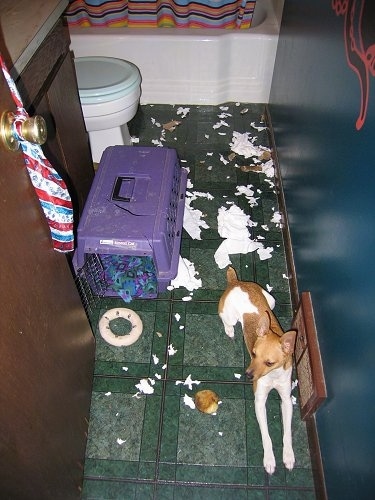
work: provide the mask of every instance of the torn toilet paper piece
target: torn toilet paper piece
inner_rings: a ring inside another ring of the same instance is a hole
[[[228,161],[221,153],[219,157],[221,162],[225,165],[227,165],[229,163],[229,159]]]
[[[223,238],[228,238],[240,240],[248,239],[249,235],[248,227],[256,226],[258,224],[251,220],[250,216],[246,214],[236,205],[231,205],[229,209],[225,207],[220,207],[218,210],[218,229],[219,235]]]
[[[271,222],[275,223],[277,227],[282,227],[282,215],[279,211],[275,211],[271,219]]]
[[[228,112],[223,112],[225,111],[221,112],[222,113],[218,114],[218,116],[220,119],[224,119],[230,117],[232,117],[232,114]]]
[[[268,247],[264,248],[263,245],[261,247],[257,249],[257,252],[259,256],[260,260],[266,260],[272,257],[272,251],[274,250],[273,247]]]
[[[215,253],[214,256],[215,262],[221,270],[231,264],[230,255],[235,254],[246,254],[263,248],[263,244],[259,242],[254,241],[249,236],[241,240],[233,239],[229,238],[223,241]]]
[[[186,379],[185,381],[180,380],[176,380],[175,385],[184,385],[188,386],[189,390],[192,390],[192,384],[200,385],[200,381],[196,380],[192,380],[191,375],[191,373]]]
[[[161,127],[161,124],[158,122],[157,122],[155,118],[151,117],[151,120],[152,124],[156,126],[157,127]]]
[[[185,195],[191,197],[192,199],[205,198],[209,200],[213,200],[214,199],[213,195],[212,195],[208,192],[192,191],[194,192],[189,192]]]
[[[228,209],[225,207],[220,207],[218,211],[218,230],[219,234],[222,238],[226,238],[220,245],[213,256],[220,270],[231,264],[230,255],[235,254],[246,254],[252,252],[257,251],[260,259],[263,260],[270,258],[273,247],[264,248],[263,243],[251,239],[248,228],[258,225],[251,220],[250,216],[245,214],[238,206],[233,205]]]
[[[248,185],[246,186],[237,186],[237,192],[234,194],[237,196],[244,195],[248,201],[250,206],[253,207],[258,205],[257,201],[259,198],[254,197],[253,185]]]
[[[229,127],[229,124],[223,120],[220,120],[220,121],[213,125],[213,129],[217,129],[223,126],[228,127]]]
[[[257,146],[253,143],[256,141],[256,137],[252,137],[248,132],[242,134],[233,130],[233,136],[232,141],[230,145],[232,151],[247,158],[254,157],[258,157],[262,156],[265,151],[270,151],[269,148],[262,146]]]
[[[191,203],[194,199],[185,197],[185,207],[183,221],[183,226],[193,240],[194,239],[201,240],[201,228],[205,229],[209,228],[208,224],[202,219],[203,213],[199,210],[191,207]]]
[[[206,192],[190,191],[194,186],[188,178],[188,186],[189,190],[186,191],[185,202],[185,206],[183,224],[184,229],[186,230],[193,239],[201,240],[201,228],[205,229],[209,228],[208,224],[202,219],[203,213],[199,210],[192,207],[191,203],[199,198],[204,198],[208,200],[213,200],[214,198],[210,193]]]
[[[167,288],[171,290],[175,288],[184,287],[188,290],[191,291],[202,287],[202,280],[195,277],[198,273],[195,269],[194,264],[187,259],[180,256],[179,261],[178,270],[176,278],[172,280],[170,284]]]
[[[181,115],[182,118],[185,118],[188,114],[190,112],[190,108],[188,107],[179,107],[177,110],[177,115]]]
[[[140,392],[146,394],[152,394],[154,393],[154,389],[150,383],[151,382],[152,383],[150,379],[141,379],[139,384],[136,384],[135,386],[139,391]]]
[[[255,122],[251,122],[251,127],[258,131],[263,131],[267,129],[267,127],[265,126],[259,126],[255,125]]]
[[[192,385],[194,384],[199,385],[200,383],[201,382],[197,380],[193,380],[191,377],[191,375],[190,373],[184,382],[184,385],[188,386],[191,391],[192,389]]]
[[[191,409],[195,409],[196,408],[195,403],[192,397],[191,397],[186,394],[184,396],[184,401],[185,405],[189,406]]]
[[[171,356],[172,356],[177,353],[177,351],[173,346],[173,344],[169,344],[171,345],[168,345],[168,355]]]
[[[262,173],[263,173],[269,178],[274,178],[275,173],[274,164],[272,159],[271,159],[266,162],[262,164]]]

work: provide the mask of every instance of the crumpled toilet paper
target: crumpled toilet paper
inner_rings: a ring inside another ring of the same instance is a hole
[[[231,141],[230,146],[232,151],[240,155],[244,156],[244,158],[257,157],[255,158],[262,156],[265,151],[269,151],[269,148],[262,146],[258,146],[254,144],[256,137],[252,137],[249,132],[241,133],[234,131],[233,132],[232,143]]]
[[[249,237],[248,227],[256,226],[257,224],[252,221],[249,215],[245,214],[238,206],[233,204],[228,210],[226,207],[220,207],[218,211],[218,233],[223,238],[228,238],[238,240],[242,240]]]
[[[192,291],[202,287],[202,280],[195,277],[198,273],[195,269],[194,264],[187,259],[180,256],[179,261],[178,270],[176,278],[172,280],[168,289],[172,289],[181,287],[185,287],[187,290]]]
[[[185,230],[190,236],[193,239],[201,240],[201,229],[208,229],[209,225],[203,220],[204,214],[200,210],[192,207],[192,202],[200,198],[204,198],[208,200],[213,200],[214,198],[209,192],[205,192],[193,191],[193,184],[189,178],[188,179],[187,188],[185,198],[185,206],[183,222],[183,226]]]
[[[228,239],[224,240],[221,244],[217,250],[214,255],[215,260],[219,268],[222,269],[226,267],[232,263],[229,257],[230,254],[244,254],[255,251],[263,245],[258,242],[253,241],[250,237],[246,237],[248,238],[242,240]]]
[[[271,257],[272,247],[264,248],[263,243],[251,239],[248,228],[258,224],[251,221],[250,216],[246,215],[238,206],[232,205],[229,210],[224,207],[219,208],[218,215],[218,232],[221,237],[226,238],[220,245],[214,255],[216,263],[221,270],[231,264],[230,254],[244,254],[256,251],[262,261]]]
[[[199,210],[191,207],[191,203],[194,198],[185,198],[185,206],[183,222],[183,227],[193,239],[201,240],[201,228],[205,229],[209,228],[208,224],[202,219],[203,213]]]

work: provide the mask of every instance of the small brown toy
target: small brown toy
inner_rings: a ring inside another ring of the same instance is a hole
[[[194,403],[195,401],[196,408],[200,411],[204,413],[211,414],[216,412],[218,408],[219,396],[214,392],[210,390],[201,390],[196,393]]]

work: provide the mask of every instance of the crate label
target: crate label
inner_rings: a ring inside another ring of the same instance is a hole
[[[132,241],[115,240],[111,239],[102,239],[98,242],[100,242],[100,245],[108,245],[112,246],[125,247],[135,249],[137,245],[136,242]]]
[[[136,242],[132,241],[115,241],[114,244],[116,246],[121,246],[125,247],[136,248]]]

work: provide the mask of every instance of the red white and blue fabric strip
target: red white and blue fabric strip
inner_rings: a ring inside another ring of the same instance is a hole
[[[22,150],[25,163],[31,180],[50,228],[53,246],[56,251],[63,252],[71,252],[74,248],[73,219],[73,211],[71,199],[65,183],[51,165],[44,155],[42,149],[39,145],[33,144],[25,140],[21,134],[21,125],[29,116],[23,106],[21,98],[13,80],[10,75],[0,53],[1,67],[4,75],[17,108],[16,117],[13,126],[13,131],[14,135],[19,142]]]

